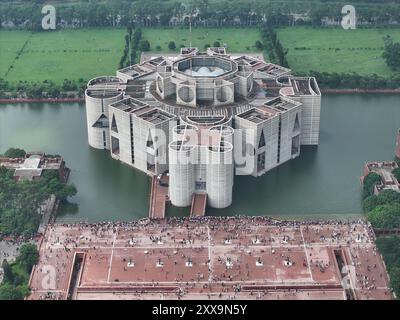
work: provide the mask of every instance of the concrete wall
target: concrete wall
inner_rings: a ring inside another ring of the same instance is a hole
[[[170,160],[169,167],[170,178],[169,183],[169,195],[172,205],[179,207],[186,207],[191,205],[192,197],[195,190],[195,163],[197,155],[197,147],[195,146],[188,147],[188,149],[178,151],[174,146],[175,141],[169,145],[169,156]]]
[[[132,151],[131,128],[131,118],[130,113],[125,112],[117,108],[111,107],[109,109],[109,120],[110,136],[118,139],[119,143],[119,155],[117,155],[110,149],[112,157],[130,165],[133,165],[132,160]],[[113,120],[113,116],[115,120],[116,128],[112,128]]]
[[[300,147],[298,153],[292,155],[292,139],[300,134],[301,130],[301,106],[297,106],[281,114],[281,129],[280,144],[280,148],[279,165],[294,158],[300,155]],[[295,126],[296,114],[298,118],[299,128],[296,129]]]
[[[233,146],[227,142],[222,143],[224,150],[218,151],[211,148],[207,148],[211,162],[207,166],[207,180],[206,189],[208,197],[208,205],[215,208],[224,208],[230,206],[232,202],[233,174],[234,176],[233,163]]]
[[[301,145],[318,145],[319,141],[320,121],[321,96],[301,96],[299,100],[303,105],[302,108],[302,115],[301,138]]]
[[[96,98],[89,96],[85,91],[86,113],[88,136],[88,141],[90,146],[97,149],[108,149],[110,148],[109,144],[110,138],[108,123],[108,105],[112,103],[122,99],[124,93],[120,93],[120,94],[113,97],[105,98]],[[103,119],[104,126],[100,127],[94,127],[95,123],[99,120],[102,115],[107,119]]]

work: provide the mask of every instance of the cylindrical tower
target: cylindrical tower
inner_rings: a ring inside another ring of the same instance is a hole
[[[228,142],[233,145],[233,142],[234,130],[232,127],[225,125],[216,125],[218,126],[214,126],[209,129],[209,133],[210,137],[216,141],[221,141]]]
[[[172,141],[182,140],[186,143],[192,145],[197,145],[198,143],[198,129],[196,126],[184,124],[180,124],[182,125],[178,125],[173,128]]]
[[[172,141],[169,145],[169,196],[173,205],[179,207],[186,207],[191,205],[192,196],[195,190],[195,165],[197,157],[196,153],[197,151],[197,146],[191,145],[184,145],[180,139],[176,141]]]
[[[86,112],[87,118],[88,139],[89,145],[97,149],[110,149],[109,121],[108,116],[108,105],[122,99],[123,97],[123,92],[119,89],[120,81],[117,77],[99,77],[89,81],[85,93]]]
[[[209,163],[207,166],[207,180],[206,189],[208,197],[208,203],[211,207],[218,208],[224,208],[229,206],[232,202],[233,174],[234,176],[233,163],[233,147],[231,143],[227,142],[221,142],[216,146],[208,146],[209,156]]]

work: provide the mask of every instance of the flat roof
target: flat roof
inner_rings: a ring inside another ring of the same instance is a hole
[[[110,106],[121,110],[127,112],[133,112],[138,109],[141,108],[148,106],[147,104],[137,99],[136,99],[129,97],[128,97],[112,104],[110,104]]]
[[[314,77],[290,77],[289,80],[294,92],[294,94],[299,95],[321,95],[319,88]]]
[[[158,124],[171,119],[175,118],[175,116],[157,108],[154,108],[149,111],[141,113],[137,115],[140,118],[150,123],[154,124]]]
[[[283,99],[282,97],[278,97],[264,103],[265,106],[273,108],[278,110],[282,112],[289,110],[295,107],[300,105],[300,103],[291,100]]]
[[[272,114],[266,111],[264,112],[257,108],[253,108],[249,110],[237,115],[237,117],[250,121],[257,124],[265,121],[272,117],[275,114]]]

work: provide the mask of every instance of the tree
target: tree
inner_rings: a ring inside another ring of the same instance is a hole
[[[22,300],[24,297],[21,291],[14,287],[10,284],[8,283],[6,283],[0,286],[0,300]]]
[[[393,70],[400,70],[400,43],[394,43],[391,37],[389,36],[388,36],[384,38],[385,44],[385,50],[382,55],[385,60],[387,65]]]
[[[397,192],[393,190],[384,190],[377,195],[372,195],[366,198],[363,202],[363,206],[364,212],[368,212],[371,211],[380,205],[391,204],[400,204],[400,193]]]
[[[3,281],[9,283],[13,283],[14,281],[14,276],[11,267],[7,261],[8,260],[4,259],[2,265],[4,277],[3,275]]]
[[[14,158],[24,158],[26,154],[25,150],[17,148],[9,148],[4,154],[5,157]]]
[[[150,44],[148,40],[141,40],[139,48],[140,48],[140,50],[145,52],[150,50]]]
[[[175,50],[176,48],[175,42],[174,41],[170,41],[168,45],[168,48],[171,50]]]
[[[400,294],[400,268],[399,270],[400,262],[400,236],[388,236],[386,237],[378,237],[376,240],[376,244],[382,254],[385,261],[386,266],[390,276],[390,284],[392,288],[395,292],[398,297]]]
[[[400,168],[397,168],[392,171],[392,172],[395,178],[400,182]]]
[[[32,181],[16,181],[13,177],[13,171],[9,170],[4,167],[0,167],[0,235],[22,235],[28,237],[36,233],[42,217],[39,213],[40,205],[53,194],[61,200],[66,200],[67,197],[75,195],[77,191],[75,186],[71,185],[67,185],[61,180],[56,172],[52,171],[44,171],[39,179]]]
[[[367,214],[367,218],[371,223],[374,228],[381,228],[385,229],[400,228],[400,204],[386,204],[375,207],[372,211]]]
[[[221,46],[219,41],[215,41],[213,44],[214,47],[220,47]]]
[[[363,199],[364,199],[372,195],[373,195],[374,187],[376,184],[381,182],[381,178],[378,174],[374,173],[369,173],[368,175],[364,177],[363,184],[363,193],[362,195]]]
[[[261,50],[259,51],[263,50],[263,43],[262,45],[261,41],[257,40],[255,43],[255,47],[259,50]]]
[[[400,268],[398,265],[391,268],[389,273],[390,275],[390,285],[391,287],[395,292],[397,296],[400,294]]]
[[[35,264],[37,264],[39,256],[36,246],[32,244],[28,243],[27,244],[23,244],[20,248],[19,256],[17,257],[16,262],[23,266],[28,273],[30,273],[32,268]]]

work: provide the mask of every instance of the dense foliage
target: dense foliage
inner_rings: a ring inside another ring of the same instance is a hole
[[[40,209],[40,205],[53,194],[63,202],[69,197],[75,195],[77,191],[74,185],[68,185],[60,181],[57,173],[52,171],[44,171],[40,179],[32,181],[15,181],[12,170],[8,170],[4,167],[0,167],[0,236],[11,235],[20,235],[28,237],[36,233],[41,220]]]
[[[176,49],[176,45],[174,41],[170,41],[168,45],[168,48],[171,50],[175,50]]]
[[[129,24],[127,28],[127,33],[125,36],[125,47],[121,58],[119,64],[119,68],[123,68],[135,63],[139,62],[139,57],[138,53],[140,48],[139,43],[142,37],[142,33],[140,28],[136,28],[134,32],[131,24]],[[142,51],[147,51],[146,49]],[[149,46],[150,49],[150,43]]]
[[[396,228],[400,228],[400,204],[386,204],[384,205],[380,205],[376,207],[371,211],[367,214],[367,218],[375,228],[389,229]]]
[[[348,74],[342,73],[330,73],[324,72],[310,71],[309,75],[317,78],[319,86],[323,89],[327,88],[334,89],[395,89],[400,87],[400,75],[398,75],[388,78],[381,77],[377,75],[369,75],[362,76],[355,73]]]
[[[375,185],[381,181],[381,179],[379,175],[375,173],[371,173],[364,177],[362,199],[363,197],[363,208],[368,220],[369,220],[374,228],[390,229],[395,228],[400,228],[400,194],[392,190],[385,190],[376,195],[373,192]]]
[[[26,153],[25,150],[17,148],[9,148],[4,154],[5,157],[14,158],[25,157]]]
[[[7,260],[3,260],[2,265],[4,272],[4,278],[2,283],[0,286],[0,300],[21,300],[29,294],[29,290],[28,285],[29,277],[33,266],[37,263],[39,255],[36,246],[29,243],[27,243],[22,245],[19,249],[20,253],[15,262],[11,263],[8,263]]]
[[[385,37],[385,50],[383,54],[383,58],[384,58],[388,66],[393,70],[400,70],[400,43],[398,42],[393,42],[392,38],[390,36],[386,36],[388,37]]]
[[[140,50],[145,52],[150,50],[150,44],[148,40],[145,39],[140,41],[140,45],[139,46]]]
[[[271,23],[265,23],[261,28],[261,33],[264,44],[255,44],[259,47],[266,48],[271,62],[276,63],[285,67],[289,67],[286,57],[288,50],[283,48],[279,40],[276,32],[273,27]]]
[[[390,237],[380,237],[376,239],[376,244],[383,256],[390,278],[390,284],[396,294],[397,297],[400,297],[400,236],[392,236]]]
[[[15,84],[0,78],[0,98],[30,98],[34,99],[49,98],[71,98],[82,97],[87,83],[84,79],[80,79],[77,81],[65,79],[64,80],[62,85],[58,85],[52,81],[46,80],[42,82],[34,82],[20,81]]]
[[[393,190],[384,190],[378,195],[372,195],[365,198],[363,202],[363,206],[364,212],[369,212],[375,209],[376,207],[388,204],[396,204],[400,205],[400,193],[397,192]]]
[[[57,10],[58,27],[71,27],[126,26],[131,22],[143,26],[166,26],[187,24],[189,20],[188,14],[192,13],[192,25],[211,26],[233,25],[246,26],[258,25],[266,20],[274,25],[290,25],[307,23],[316,26],[333,23],[339,24],[341,20],[341,9],[344,5],[343,1],[331,0],[298,1],[290,0],[221,0],[217,1],[203,0],[140,0],[132,1],[128,0],[76,1],[52,1]],[[41,8],[46,1],[16,1],[2,0],[0,4],[0,19],[6,26],[28,28],[34,30],[40,30],[41,20]],[[389,25],[400,21],[400,5],[398,0],[376,2],[369,0],[352,1],[356,7],[358,21],[364,24],[375,25]]]
[[[400,168],[397,168],[392,171],[392,172],[396,179],[400,182]]]
[[[32,268],[38,261],[39,255],[36,246],[32,244],[28,243],[22,245],[19,250],[19,255],[17,258],[16,262],[23,268],[24,268],[27,273],[31,272]]]
[[[362,198],[364,199],[368,197],[373,195],[374,190],[374,186],[378,183],[381,182],[381,178],[378,174],[374,173],[370,173],[366,176],[365,177],[363,183],[363,189]]]

